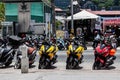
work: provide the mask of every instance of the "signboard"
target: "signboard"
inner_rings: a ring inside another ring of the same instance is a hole
[[[120,24],[120,18],[115,18],[117,19],[107,19],[103,21],[103,24],[106,25],[116,25]]]

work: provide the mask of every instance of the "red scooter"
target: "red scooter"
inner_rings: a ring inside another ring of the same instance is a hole
[[[27,42],[25,42],[25,44],[28,48],[27,55],[28,53],[29,64],[29,66],[30,68],[35,61],[37,49],[33,46],[29,46],[31,45]],[[18,50],[16,55],[16,59],[14,67],[16,69],[20,69],[21,67],[21,63],[22,55],[21,51]]]
[[[108,67],[114,63],[114,60],[117,58],[115,56],[116,50],[110,47],[112,46],[104,44],[99,44],[95,49],[94,53],[95,57],[95,61],[92,68],[93,70],[104,69],[108,68]]]

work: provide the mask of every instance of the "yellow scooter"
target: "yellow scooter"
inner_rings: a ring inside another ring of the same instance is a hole
[[[56,52],[58,51],[58,47],[55,45],[48,43],[50,42],[44,41],[42,44],[42,45],[39,51],[40,56],[39,63],[38,69],[39,67],[39,69],[43,69],[50,68],[53,64],[57,62],[57,57]]]
[[[80,63],[82,62],[83,57],[82,53],[83,55],[84,48],[80,43],[80,41],[74,40],[72,41],[71,41],[68,47],[67,54],[66,68],[67,69],[74,69],[78,68]],[[76,43],[76,41],[77,41],[77,42]]]

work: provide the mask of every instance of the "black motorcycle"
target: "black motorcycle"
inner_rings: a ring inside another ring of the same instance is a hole
[[[4,46],[6,47],[1,47],[0,50],[0,66],[3,67],[3,66],[7,67],[11,64],[15,54],[15,50],[10,46]]]
[[[16,54],[16,49],[18,48],[19,44],[19,39],[16,40],[18,41],[12,39],[17,37],[10,36],[8,39],[9,41],[7,43],[3,43],[1,47],[0,48],[0,66],[2,67],[6,66],[4,67],[8,67],[12,62],[14,58],[15,52]]]

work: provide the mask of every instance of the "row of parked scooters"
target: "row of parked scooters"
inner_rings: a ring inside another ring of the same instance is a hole
[[[0,66],[4,67],[8,67],[12,62],[15,56],[15,61],[14,68],[18,69],[21,68],[21,62],[22,54],[19,48],[20,46],[25,45],[28,47],[28,52],[27,50],[29,61],[29,66],[31,66],[35,61],[36,56],[36,52],[38,51],[40,56],[38,69],[44,69],[49,68],[54,64],[57,62],[57,54],[56,54],[59,49],[58,47],[60,44],[58,45],[52,41],[47,39],[44,37],[41,39],[37,38],[27,37],[21,38],[17,36],[9,36],[6,41],[1,39],[0,56]],[[85,49],[84,42],[81,38],[82,37],[74,37],[76,38],[66,40],[66,51],[67,55],[66,64],[66,69],[74,69],[78,68],[80,63],[82,63],[83,57],[83,53]],[[107,40],[106,39],[105,43],[98,44],[97,48],[96,46],[94,53],[95,55],[95,60],[93,65],[93,69],[98,69],[107,68],[114,63],[116,50],[111,47],[110,44],[107,44]]]

